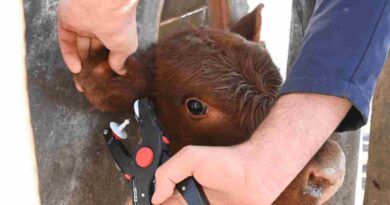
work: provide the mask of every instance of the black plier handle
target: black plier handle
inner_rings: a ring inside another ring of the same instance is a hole
[[[133,205],[150,205],[155,186],[155,173],[158,167],[170,158],[169,146],[170,140],[163,129],[154,110],[153,102],[148,98],[143,98],[138,100],[134,104],[134,110],[138,123],[140,126],[142,139],[141,142],[135,150],[130,153],[125,147],[120,140],[120,138],[112,127],[104,129],[103,133],[104,135],[105,141],[114,159],[127,178],[130,179],[131,185]],[[193,177],[190,177],[185,180],[176,186],[177,190],[181,193],[189,205],[209,205],[201,186],[197,183]]]

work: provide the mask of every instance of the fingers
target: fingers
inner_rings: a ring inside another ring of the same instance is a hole
[[[125,205],[133,205],[132,202],[132,201],[131,197],[128,197],[126,202]]]
[[[201,157],[198,153],[201,151],[199,147],[191,146],[187,146],[180,151],[176,154],[159,168],[158,169],[155,176],[156,178],[156,190],[152,198],[152,204],[160,204],[167,200],[173,193],[175,188],[175,185],[188,177],[193,175],[197,168]]]
[[[78,56],[79,56],[81,60],[85,60],[86,59],[90,56],[91,42],[91,38],[87,37],[82,37],[84,36],[77,35],[76,38],[76,44]]]
[[[81,85],[76,81],[75,80],[75,85],[76,89],[80,92],[84,92],[84,91]]]
[[[111,68],[116,72],[121,75],[125,74],[126,70],[124,67],[125,62],[129,55],[130,55],[136,51],[138,47],[138,38],[135,17],[135,13],[133,13],[129,21],[131,22],[124,25],[123,24],[123,28],[118,28],[118,30],[115,34],[109,33],[102,33],[97,35],[106,47],[110,50],[109,59],[109,63]]]
[[[131,53],[126,52],[111,50],[109,54],[109,62],[110,66],[114,71],[120,75],[124,75],[127,72],[125,68],[124,69],[124,64],[127,58],[130,54]]]
[[[90,48],[91,52],[90,55],[93,55],[93,52],[96,51],[97,51],[104,47],[103,43],[98,39],[96,38],[92,38],[91,43],[91,50]]]
[[[182,196],[178,191],[175,191],[173,195],[164,202],[163,205],[187,205],[186,201],[185,200]]]
[[[60,49],[62,53],[63,57],[65,63],[68,67],[73,73],[79,73],[81,70],[81,63],[77,50],[77,42],[76,33],[73,32],[65,29],[59,24],[58,25],[58,34]]]
[[[131,54],[135,52],[138,46],[137,36],[134,37],[129,39],[125,38],[121,41],[116,42],[122,44],[121,46],[109,46],[110,51],[109,56],[109,63],[111,68],[117,73],[121,75],[125,75],[127,71],[124,66],[126,60],[129,56]],[[120,39],[122,38],[117,38]],[[128,42],[126,43],[123,42]]]

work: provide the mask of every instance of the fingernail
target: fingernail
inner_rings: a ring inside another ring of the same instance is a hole
[[[68,68],[74,73],[77,74],[81,72],[81,65],[78,61],[78,63],[74,63],[76,64],[71,67]]]
[[[75,82],[75,86],[78,91],[80,92],[84,92],[83,88],[81,86],[78,82]]]
[[[114,70],[117,74],[121,75],[125,75],[127,72],[127,70],[123,68],[119,69],[118,71],[118,69]]]
[[[155,202],[159,202],[158,201],[155,196],[156,196],[156,193],[154,193],[154,194],[151,201],[153,205],[154,204],[160,204]]]

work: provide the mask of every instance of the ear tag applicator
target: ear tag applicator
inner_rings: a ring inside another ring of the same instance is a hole
[[[119,125],[119,124],[115,122],[111,122],[110,125],[110,127],[114,135],[115,136],[121,139],[127,139],[127,132],[124,130],[126,126],[130,124],[130,120],[129,119],[125,119],[123,123]]]
[[[130,182],[132,201],[134,205],[151,205],[151,198],[154,192],[155,186],[155,173],[159,166],[169,159],[171,155],[169,149],[170,140],[162,126],[154,110],[153,102],[148,98],[141,98],[135,102],[133,106],[136,120],[138,122],[141,132],[141,143],[131,152],[128,151],[121,141],[127,138],[125,127],[130,124],[130,120],[126,119],[123,123],[119,124],[115,122],[111,122],[109,128],[104,129],[103,133],[105,141],[115,161],[123,173],[125,178]],[[176,185],[176,189],[180,192],[189,205],[209,205],[209,204],[201,186],[197,183],[193,177],[189,177]]]

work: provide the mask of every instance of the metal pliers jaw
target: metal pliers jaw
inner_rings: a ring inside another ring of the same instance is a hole
[[[154,178],[157,168],[170,158],[169,145],[170,141],[162,127],[154,110],[153,102],[148,98],[143,98],[138,100],[134,104],[134,111],[139,125],[141,129],[141,142],[134,151],[130,153],[125,147],[120,140],[124,137],[119,133],[123,127],[118,130],[117,124],[111,124],[110,128],[106,128],[103,132],[106,144],[108,147],[114,159],[124,174],[126,178],[130,179],[131,185],[133,205],[150,205],[155,183]],[[204,205],[208,204],[207,200],[202,189],[192,176],[177,185],[177,189],[183,196],[189,205]]]

